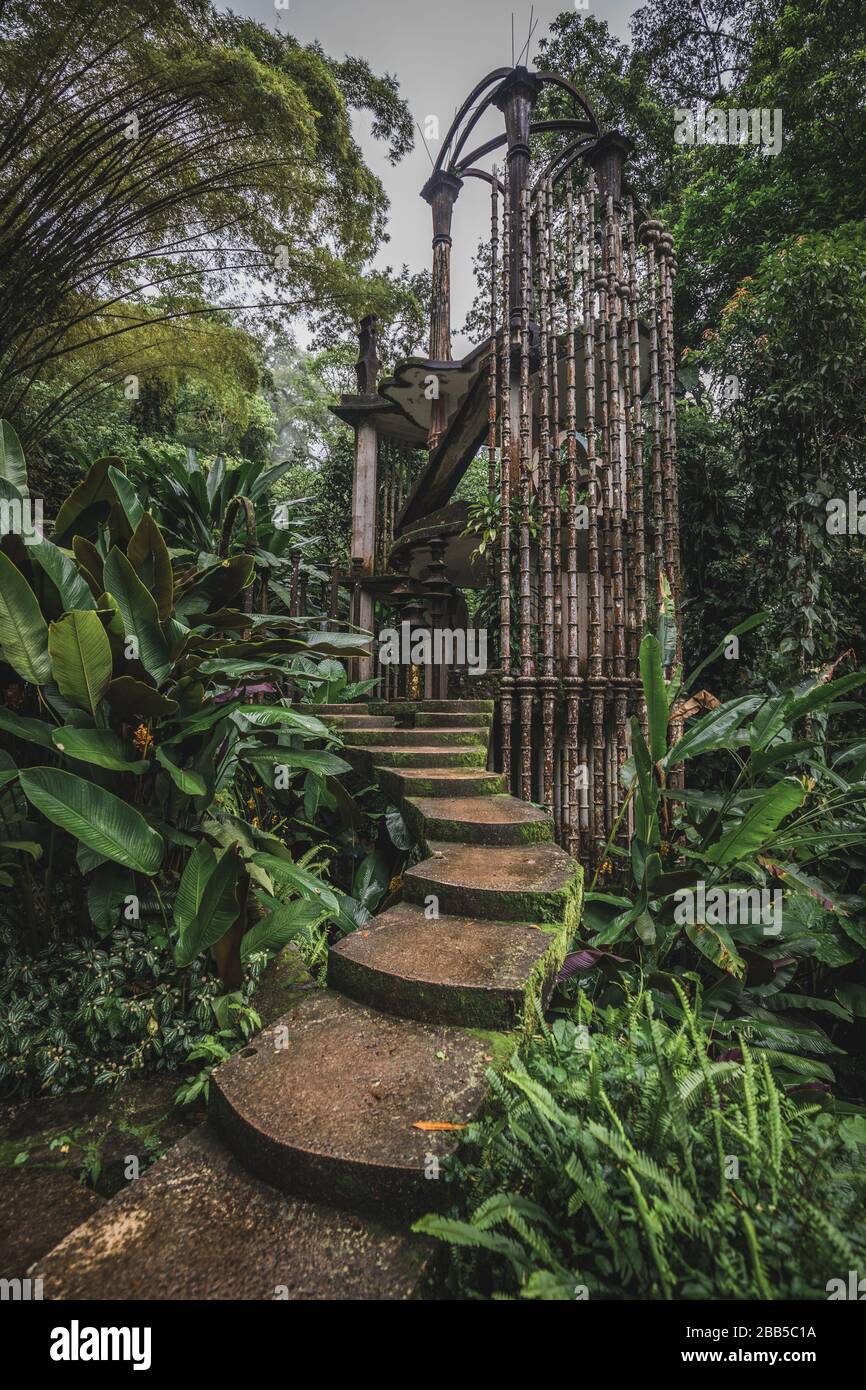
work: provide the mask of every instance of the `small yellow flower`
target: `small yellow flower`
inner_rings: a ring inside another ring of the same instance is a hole
[[[145,724],[140,724],[133,733],[133,741],[141,753],[145,756],[149,753],[153,745],[153,738],[151,733]]]

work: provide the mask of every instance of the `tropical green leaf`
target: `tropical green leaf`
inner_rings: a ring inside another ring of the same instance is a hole
[[[28,493],[28,478],[23,449],[16,433],[7,420],[0,420],[0,477],[14,486],[23,496]]]
[[[20,571],[4,552],[0,551],[0,647],[3,659],[26,681],[36,685],[43,685],[50,679],[51,667],[48,651],[48,627],[42,615],[35,594]]]
[[[53,677],[62,695],[78,707],[94,716],[104,696],[112,677],[112,655],[109,641],[101,620],[94,610],[70,612],[49,626],[48,648]]]
[[[112,770],[140,774],[147,771],[150,762],[140,759],[134,745],[125,743],[117,734],[109,730],[95,729],[81,729],[69,726],[63,726],[52,731],[53,746],[65,756]]]
[[[178,712],[180,707],[177,701],[168,698],[149,685],[130,676],[123,676],[113,680],[107,689],[106,699],[115,714],[127,721],[137,718],[145,720],[153,718],[170,717]]]
[[[96,785],[70,773],[50,767],[35,767],[19,772],[20,784],[29,802],[50,821],[76,838],[93,853],[147,875],[155,874],[163,861],[164,843],[160,835],[150,827],[138,811],[118,797]]]
[[[195,847],[187,860],[178,888],[174,905],[174,921],[179,932],[184,933],[198,913],[205,886],[217,863],[216,853],[207,841],[202,840]]]
[[[160,622],[164,624],[171,618],[174,602],[174,580],[171,559],[162,533],[150,513],[142,513],[127,547],[127,557],[136,573],[152,593],[156,602]]]
[[[721,865],[729,864],[754,854],[766,844],[782,821],[804,801],[806,792],[802,784],[789,781],[781,781],[768,789],[737,823],[730,828],[715,845],[710,846],[704,853],[710,862]]]
[[[95,606],[95,600],[90,588],[82,577],[74,560],[63,549],[44,539],[38,543],[28,548],[30,559],[35,560],[57,589],[65,611],[80,610],[92,610]]]
[[[242,867],[240,857],[232,848],[224,852],[205,882],[196,914],[182,932],[175,951],[176,963],[180,966],[188,965],[197,955],[217,944],[236,921],[239,909],[237,894],[238,877]]]
[[[34,743],[46,748],[52,748],[52,726],[42,720],[19,715],[5,708],[0,707],[0,730],[25,741]]]
[[[299,899],[276,909],[268,916],[260,921],[249,931],[244,934],[241,943],[241,959],[245,960],[256,951],[280,949],[302,932],[313,929],[328,916],[328,910],[322,905],[307,900]]]
[[[137,655],[147,671],[159,684],[171,671],[171,659],[160,625],[158,610],[153,596],[139,579],[126,555],[117,547],[113,547],[104,565],[104,586],[116,601],[122,618],[127,639],[134,638],[137,646]]]
[[[157,762],[166,770],[174,783],[180,791],[191,796],[203,796],[207,794],[207,786],[200,774],[192,770],[182,768],[172,760],[162,747],[158,747],[155,754]]]
[[[667,733],[669,713],[667,692],[664,677],[660,643],[649,633],[643,640],[640,647],[640,669],[647,709],[650,739],[649,746],[654,764],[661,761],[667,752]]]

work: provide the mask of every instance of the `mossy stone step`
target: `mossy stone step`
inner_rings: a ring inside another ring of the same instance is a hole
[[[437,728],[464,727],[473,726],[490,730],[493,718],[491,713],[468,711],[455,712],[429,712],[421,711],[415,714],[415,728]]]
[[[353,731],[366,730],[378,732],[383,732],[387,730],[395,731],[395,721],[386,717],[367,715],[324,715],[321,721],[341,734]]]
[[[374,710],[372,704],[360,702],[345,702],[343,703],[327,703],[319,704],[305,703],[297,706],[299,711],[306,714],[321,715],[348,715],[381,714],[386,711]]]
[[[455,1149],[461,1131],[417,1128],[425,1123],[464,1125],[477,1114],[486,1091],[485,1075],[496,1045],[511,1049],[507,1039],[393,1017],[326,990],[311,994],[214,1071],[211,1083],[210,1119],[225,1143],[252,1174],[293,1195],[361,1209],[388,1212],[425,1210],[447,1200],[446,1185],[424,1176]]]
[[[476,699],[433,700],[413,701],[407,700],[384,701],[374,700],[369,702],[368,707],[371,713],[393,716],[398,719],[413,719],[420,713],[454,714],[459,713],[484,713],[492,716],[494,709],[494,700]]]
[[[175,1145],[135,1182],[67,1236],[34,1266],[33,1275],[43,1280],[45,1299],[103,1301],[120,1299],[180,1301],[203,1300],[404,1300],[419,1296],[434,1255],[429,1243],[410,1236],[400,1218],[355,1215],[324,1204],[291,1198],[251,1176],[206,1127],[201,1127]]]
[[[496,795],[505,792],[504,780],[501,774],[480,769],[440,768],[431,767],[394,769],[382,765],[374,758],[376,774],[382,788],[389,796],[401,799],[408,796],[423,797],[462,797]]]
[[[506,793],[502,796],[430,798],[407,797],[404,802],[406,818],[415,833],[425,841],[463,842],[478,845],[501,846],[516,846],[553,841],[553,819],[545,810]]]
[[[343,994],[386,1012],[422,1021],[488,1029],[512,1029],[521,1019],[527,989],[535,983],[542,1001],[563,956],[558,935],[528,924],[446,915],[430,920],[422,907],[404,901],[330,948],[328,981]]]
[[[581,869],[573,858],[553,844],[542,843],[523,847],[500,847],[436,842],[429,845],[431,853],[428,859],[406,870],[404,880],[407,900],[423,905],[432,895],[437,900],[440,912],[536,923],[568,923],[572,932],[576,927],[576,912],[579,905]]]
[[[463,745],[480,746],[485,740],[485,733],[477,728],[451,728],[440,730],[425,728],[396,728],[390,726],[383,728],[346,730],[344,737],[345,745],[361,745],[367,747],[413,746],[428,747],[455,747]]]
[[[487,748],[478,744],[462,746],[426,746],[416,747],[394,746],[386,748],[361,745],[347,745],[340,751],[347,756],[365,754],[372,757],[377,766],[388,767],[434,769],[484,768],[487,760]]]

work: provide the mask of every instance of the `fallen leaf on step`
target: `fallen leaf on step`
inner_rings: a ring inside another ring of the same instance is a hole
[[[457,1131],[467,1127],[466,1123],[436,1122],[438,1121],[421,1121],[414,1122],[412,1127],[425,1132],[436,1131]]]

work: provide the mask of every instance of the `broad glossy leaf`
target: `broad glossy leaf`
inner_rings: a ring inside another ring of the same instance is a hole
[[[28,493],[28,479],[23,449],[16,433],[7,420],[0,420],[0,477],[13,485],[23,496]]]
[[[235,850],[225,851],[205,883],[196,914],[181,935],[174,955],[179,966],[187,965],[200,953],[216,944],[232,926],[238,917],[239,908],[237,894],[238,878],[241,871],[241,861]]]
[[[127,547],[127,557],[136,573],[155,598],[160,622],[165,624],[172,614],[174,599],[174,583],[172,563],[163,535],[150,513],[143,511]]]
[[[278,907],[267,917],[258,922],[251,930],[244,934],[241,943],[241,959],[245,960],[256,951],[280,949],[302,932],[313,929],[329,915],[326,908],[310,901],[300,899],[291,903]]]
[[[50,821],[76,838],[95,855],[103,857],[147,875],[156,873],[163,860],[164,842],[136,809],[106,790],[73,774],[49,767],[21,770],[19,777],[21,786],[29,802]]]
[[[216,855],[211,845],[202,839],[196,846],[188,858],[178,888],[174,905],[174,922],[180,932],[184,932],[198,913],[205,886],[217,863]]]
[[[29,547],[29,555],[41,568],[58,590],[65,611],[94,609],[95,600],[90,588],[82,577],[74,560],[63,550],[49,541],[43,539],[39,544]]]
[[[83,480],[67,497],[61,507],[55,522],[54,539],[57,544],[69,543],[74,535],[88,537],[96,531],[97,519],[106,517],[117,496],[108,473],[112,466],[122,470],[124,466],[119,458],[104,458],[94,463]]]
[[[738,822],[724,833],[719,841],[705,852],[707,861],[718,864],[730,864],[739,859],[750,857],[764,846],[784,819],[803,803],[806,793],[804,787],[798,783],[782,781],[769,788]]]
[[[171,659],[160,625],[157,607],[152,595],[139,579],[126,555],[117,547],[113,547],[104,565],[104,586],[116,601],[122,617],[127,638],[134,637],[137,643],[139,658],[147,671],[159,683],[164,680],[171,670]]]
[[[259,853],[253,856],[253,862],[266,869],[275,880],[289,884],[302,896],[312,901],[319,901],[331,912],[339,912],[339,906],[336,896],[322,881],[290,860],[285,860],[269,853]]]
[[[162,746],[156,748],[156,760],[167,772],[178,789],[187,795],[194,796],[203,796],[207,794],[207,786],[200,774],[190,769],[183,769],[169,757]]]
[[[105,936],[117,925],[121,909],[126,899],[135,894],[135,880],[131,871],[113,863],[107,863],[96,870],[88,884],[87,895],[88,909],[93,926],[101,936]]]
[[[115,771],[130,772],[139,775],[148,770],[149,762],[141,759],[134,744],[125,742],[113,731],[98,729],[83,729],[65,726],[52,731],[53,746],[65,756]]]
[[[108,470],[108,476],[113,486],[118,500],[126,517],[130,530],[134,532],[144,513],[144,509],[138,497],[135,487],[126,475],[114,466],[110,466]]]
[[[235,712],[254,725],[263,727],[286,726],[310,736],[333,741],[338,736],[315,716],[300,713],[293,709],[282,706],[253,706],[243,705]]]
[[[112,656],[110,644],[101,620],[95,611],[73,611],[65,615],[58,621],[50,624],[48,644],[52,675],[62,695],[78,707],[94,716],[104,696],[112,677]]]
[[[667,734],[669,714],[667,693],[663,672],[661,648],[655,636],[647,635],[640,645],[640,669],[647,709],[650,739],[649,748],[654,763],[661,761],[667,752]]]
[[[48,651],[48,628],[35,595],[23,575],[4,552],[0,551],[0,646],[2,657],[22,679],[35,685],[43,685],[51,678],[51,666]]]
[[[44,721],[20,715],[0,706],[0,730],[10,734],[25,741],[34,743],[47,748],[52,748],[52,726]]]
[[[695,720],[690,721],[683,738],[671,749],[664,761],[666,767],[671,767],[692,757],[726,748],[734,731],[738,729],[741,723],[763,703],[762,696],[743,696],[721,705]]]
[[[129,676],[121,676],[112,681],[108,687],[106,694],[106,700],[116,714],[125,720],[167,717],[174,715],[179,709],[178,702],[162,695],[157,690],[143,682]]]

